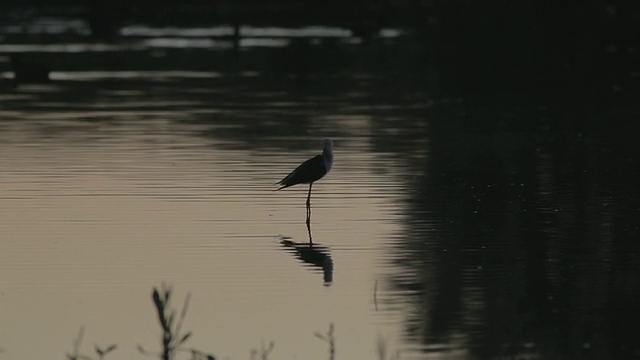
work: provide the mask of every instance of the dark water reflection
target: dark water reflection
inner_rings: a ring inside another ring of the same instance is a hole
[[[637,142],[629,134],[634,128],[610,118],[618,127],[613,128],[603,120],[608,113],[588,113],[584,109],[572,108],[565,114],[536,109],[526,113],[514,109],[508,114],[500,114],[495,107],[468,110],[466,104],[452,111],[435,111],[429,118],[428,157],[408,160],[405,169],[421,169],[407,178],[405,234],[399,234],[390,249],[396,255],[389,258],[395,269],[389,276],[391,289],[404,296],[389,300],[407,305],[405,332],[407,338],[421,343],[428,349],[467,349],[472,358],[570,358],[617,359],[638,356],[640,307],[637,302],[640,286],[639,231],[640,199],[637,185],[640,178]]]
[[[314,242],[312,237],[311,222],[307,222],[308,241],[300,242],[295,242],[290,237],[284,236],[280,236],[280,243],[286,250],[292,254],[305,265],[321,271],[323,275],[323,284],[326,286],[330,286],[333,281],[334,271],[334,265],[330,248],[317,242]]]
[[[141,142],[171,141],[176,132],[204,142],[209,150],[227,151],[242,171],[267,172],[268,167],[288,154],[296,156],[319,150],[317,140],[328,135],[337,139],[336,151],[349,154],[358,167],[334,183],[343,190],[332,193],[345,203],[363,197],[398,198],[397,202],[381,210],[382,218],[364,220],[397,226],[397,233],[379,246],[384,252],[374,270],[380,272],[376,308],[402,314],[403,343],[399,347],[410,353],[477,358],[572,358],[617,359],[637,357],[640,353],[640,306],[637,301],[640,289],[640,207],[637,127],[628,125],[634,113],[610,105],[599,106],[571,103],[557,104],[516,95],[480,94],[449,98],[438,93],[438,79],[433,73],[433,54],[416,39],[380,39],[374,43],[354,44],[337,39],[324,39],[318,43],[302,37],[283,47],[258,47],[235,53],[212,49],[158,49],[158,43],[132,45],[79,54],[67,52],[44,54],[42,58],[53,65],[52,82],[2,92],[0,129],[11,128],[16,121],[30,122],[32,138],[16,140],[36,143],[75,138],[109,142],[134,133]],[[361,243],[351,249],[286,240],[280,244],[301,262],[321,271],[325,285],[333,282],[333,255],[366,249]],[[247,180],[238,173],[225,175],[235,183],[209,199],[216,200],[226,196],[246,199]],[[187,194],[178,194],[176,198],[196,201],[208,188],[200,183]],[[256,170],[249,154],[264,158],[264,168]],[[362,229],[372,224],[349,220],[348,227]],[[348,266],[342,267],[339,277],[350,278]],[[84,151],[69,140],[70,153]],[[170,149],[183,150],[189,146],[181,142]],[[344,212],[350,216],[362,210],[355,208]],[[151,132],[164,138],[144,137]],[[365,183],[374,176],[380,183]]]
[[[280,242],[285,249],[290,252],[305,265],[311,266],[312,268],[320,270],[323,276],[323,282],[325,286],[330,286],[333,281],[333,271],[334,267],[329,248],[319,243],[301,242],[295,242],[285,237],[281,237]]]

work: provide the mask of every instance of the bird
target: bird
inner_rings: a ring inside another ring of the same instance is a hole
[[[277,191],[299,184],[309,184],[309,188],[306,205],[307,213],[306,221],[309,225],[311,214],[311,207],[310,203],[312,186],[314,182],[319,180],[325,176],[331,169],[333,164],[333,141],[329,138],[325,138],[323,141],[323,151],[321,155],[317,155],[307,160],[300,165],[276,184],[281,185],[281,187],[277,189]]]

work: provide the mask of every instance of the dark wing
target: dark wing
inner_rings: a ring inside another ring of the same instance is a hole
[[[299,166],[288,175],[276,184],[283,185],[278,190],[298,184],[305,183],[310,183],[318,180],[323,177],[327,173],[323,157],[322,155],[318,155],[306,161]]]

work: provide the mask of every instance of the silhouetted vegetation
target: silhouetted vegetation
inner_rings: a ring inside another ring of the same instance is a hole
[[[153,303],[157,311],[158,317],[162,330],[162,349],[159,353],[149,352],[138,344],[138,349],[141,354],[157,357],[163,360],[175,360],[177,352],[183,352],[191,355],[190,360],[216,360],[214,356],[196,349],[183,346],[191,336],[192,332],[184,332],[182,328],[189,304],[190,294],[187,295],[179,315],[176,309],[171,307],[170,303],[172,295],[171,288],[163,284],[160,289],[154,288],[152,294]],[[333,322],[326,333],[315,332],[315,337],[327,343],[329,353],[328,358],[332,360],[336,360],[336,340]],[[78,336],[73,340],[73,351],[67,354],[67,360],[92,360],[91,356],[84,355],[80,350],[84,334],[84,327],[81,327]],[[270,342],[266,345],[262,342],[260,348],[253,348],[250,353],[250,360],[268,360],[275,347],[275,342]],[[95,350],[98,360],[103,360],[105,356],[115,350],[117,346],[113,344],[103,348],[95,344]],[[382,338],[378,338],[378,355],[380,360],[387,360],[386,344]],[[398,353],[392,359],[399,359]],[[5,349],[0,348],[0,353]]]
[[[82,354],[80,350],[82,344],[84,333],[84,327],[81,327],[78,336],[74,339],[73,344],[73,349],[71,353],[67,353],[67,360],[89,360],[93,359],[92,357]],[[94,348],[98,360],[103,360],[106,356],[117,348],[117,344],[112,344],[103,349],[96,344]]]
[[[263,343],[261,343],[260,349],[255,349],[257,348],[252,349],[250,359],[253,360],[268,360],[268,358],[271,353],[275,347],[275,343],[271,342],[267,345],[266,346],[263,341]]]
[[[175,359],[175,353],[181,351],[191,353],[191,360],[215,360],[215,356],[193,348],[186,348],[184,345],[191,336],[192,332],[183,332],[182,328],[188,308],[190,298],[190,294],[188,294],[183,304],[182,309],[178,316],[176,309],[172,308],[170,303],[172,292],[171,288],[163,285],[161,289],[154,288],[152,298],[157,311],[158,317],[162,330],[162,349],[159,357],[163,360],[170,360]],[[146,354],[152,354],[139,345],[138,348],[141,353]]]
[[[315,336],[325,342],[326,342],[329,348],[329,360],[333,360],[335,359],[336,349],[336,340],[334,334],[334,327],[333,323],[331,324],[330,325],[329,330],[325,334],[316,331]]]

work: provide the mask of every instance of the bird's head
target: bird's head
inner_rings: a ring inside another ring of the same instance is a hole
[[[323,141],[323,151],[332,152],[333,147],[333,143],[332,139],[328,138],[325,138]]]

